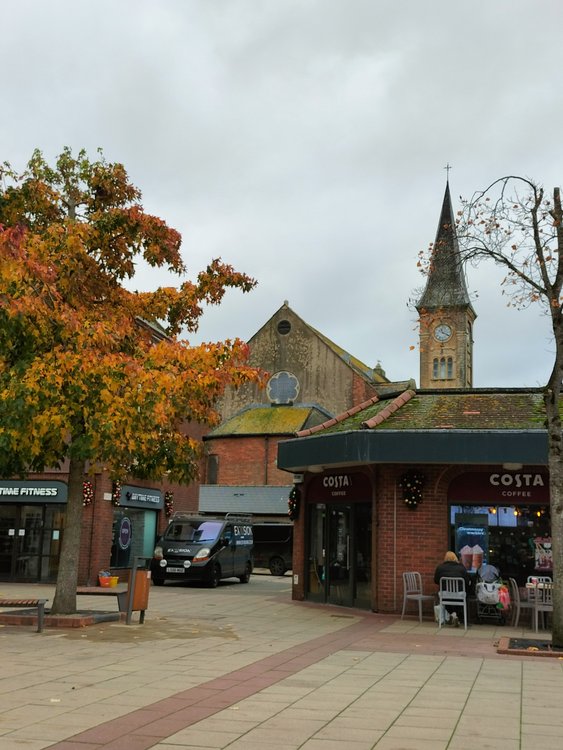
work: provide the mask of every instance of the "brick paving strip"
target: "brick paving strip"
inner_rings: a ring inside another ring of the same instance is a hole
[[[118,718],[104,723],[49,746],[49,750],[143,750],[152,747],[162,740],[264,689],[269,687],[336,652],[343,650],[374,633],[374,622],[367,618],[351,625],[340,631],[319,637],[264,658],[254,663],[167,698]]]

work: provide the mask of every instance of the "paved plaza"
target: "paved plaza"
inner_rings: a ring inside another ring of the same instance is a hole
[[[291,576],[255,575],[247,586],[231,580],[212,590],[191,586],[152,587],[145,623],[105,622],[83,628],[47,628],[40,634],[31,626],[0,625],[0,750],[143,750],[150,747],[159,750],[344,750],[560,750],[563,745],[563,658],[501,655],[495,650],[501,637],[534,637],[525,625],[517,630],[491,624],[438,630],[434,623],[339,608],[290,601]],[[0,597],[53,597],[53,586],[0,584]],[[110,610],[115,602],[104,597],[80,597],[79,609]]]

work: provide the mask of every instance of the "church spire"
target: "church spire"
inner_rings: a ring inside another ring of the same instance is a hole
[[[423,310],[435,310],[450,307],[471,307],[461,260],[450,194],[449,181],[447,181],[436,237],[432,252],[430,269],[424,291],[416,307],[419,312]]]
[[[422,388],[471,388],[473,383],[473,323],[476,317],[468,294],[455,227],[449,187],[447,182],[425,290],[416,306],[419,316],[420,381]]]

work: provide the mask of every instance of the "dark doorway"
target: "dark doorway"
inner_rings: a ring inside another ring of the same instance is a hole
[[[371,507],[369,503],[335,504],[312,504],[309,509],[309,571],[307,585],[307,598],[316,601],[351,607],[371,609]]]
[[[63,530],[64,506],[44,505],[2,504],[0,508],[0,579],[6,581],[29,582],[47,582],[56,580]]]

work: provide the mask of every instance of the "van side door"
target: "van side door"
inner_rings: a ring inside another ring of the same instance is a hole
[[[253,568],[252,559],[253,544],[252,527],[250,524],[240,523],[233,524],[234,531],[235,545],[234,567],[236,576],[244,575],[247,570],[249,561]]]
[[[218,557],[221,567],[222,573],[222,577],[231,577],[235,575],[235,566],[234,568],[236,546],[234,532],[232,524],[226,524],[221,534],[221,549],[219,552]]]

